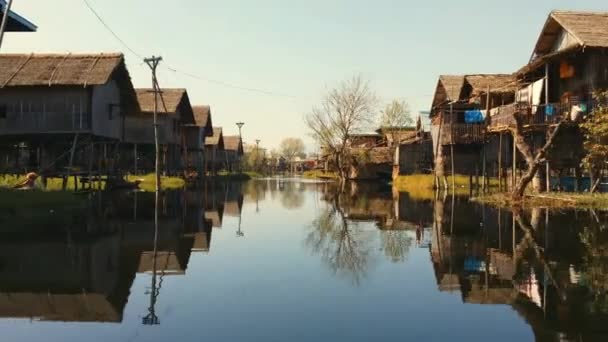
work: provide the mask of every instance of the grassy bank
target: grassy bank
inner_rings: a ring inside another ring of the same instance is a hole
[[[82,203],[81,197],[68,192],[56,192],[34,191],[24,191],[2,190],[0,188],[0,209],[35,209],[58,208],[76,207]]]
[[[435,195],[434,185],[434,175],[430,174],[415,174],[413,175],[406,175],[400,176],[393,180],[393,185],[399,192],[407,192],[413,199],[433,199]],[[450,193],[452,190],[451,188],[454,181],[455,188],[454,191],[456,195],[469,195],[470,191],[470,177],[467,175],[457,175],[453,176],[448,176],[447,179]],[[490,179],[490,187],[498,186],[498,179]]]
[[[305,171],[302,175],[303,178],[312,179],[331,179],[333,180],[338,179],[338,175],[336,173],[332,172],[325,172],[322,170],[311,170],[309,171]]]
[[[131,175],[127,176],[127,181],[131,182],[140,181],[139,188],[145,191],[155,191],[155,185],[156,183],[155,178],[155,174],[151,173],[146,175]],[[161,189],[166,190],[171,190],[180,189],[184,188],[186,184],[185,180],[179,177],[167,177],[161,176]]]
[[[473,201],[490,205],[501,207],[511,207],[514,205],[519,205],[525,207],[537,207],[560,208],[608,208],[608,194],[604,193],[600,194],[580,193],[565,193],[562,192],[558,193],[526,194],[522,203],[517,203],[513,201],[510,193],[503,193],[486,195],[472,199]]]

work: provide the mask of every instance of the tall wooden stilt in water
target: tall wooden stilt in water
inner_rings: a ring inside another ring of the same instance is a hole
[[[157,119],[158,113],[158,97],[160,90],[158,87],[158,84],[156,76],[156,71],[158,64],[162,61],[162,57],[158,57],[152,56],[153,57],[144,59],[144,61],[150,68],[152,72],[152,80],[154,96],[154,104],[153,121],[154,129],[155,151],[155,191],[160,192],[160,154],[158,134],[158,123]]]
[[[502,189],[502,178],[503,180],[502,173],[502,152],[503,140],[503,136],[502,131],[499,135],[499,139],[498,158],[498,179],[499,193]]]

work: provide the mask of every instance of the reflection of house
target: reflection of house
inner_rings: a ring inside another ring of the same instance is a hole
[[[23,318],[31,318],[54,321],[87,321],[118,322],[122,321],[122,313],[126,304],[133,276],[124,273],[129,267],[125,268],[124,261],[120,259],[120,239],[116,234],[96,239],[92,241],[80,240],[69,243],[61,237],[57,239],[47,239],[40,241],[24,237],[16,240],[3,237],[0,249],[0,262],[3,266],[0,272],[0,317]]]

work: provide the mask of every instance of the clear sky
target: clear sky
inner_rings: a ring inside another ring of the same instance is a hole
[[[301,137],[310,142],[302,118],[320,98],[326,88],[354,74],[360,74],[369,79],[381,99],[386,102],[393,98],[405,98],[414,112],[428,109],[438,74],[513,72],[528,61],[539,32],[549,12],[553,9],[608,11],[607,0],[515,0],[509,1],[477,0],[463,1],[441,0],[410,1],[400,0],[247,0],[88,0],[109,25],[133,50],[142,55],[162,55],[165,65],[210,79],[249,88],[256,88],[290,96],[272,96],[237,89],[195,79],[163,69],[158,70],[161,87],[187,87],[192,104],[211,104],[214,125],[221,125],[228,134],[238,133],[235,122],[244,121],[243,135],[246,142],[259,138],[265,147],[276,147],[284,137]],[[149,71],[139,58],[128,52],[96,19],[81,0],[14,0],[13,9],[39,26],[39,32],[6,34],[2,52],[124,52],[135,87],[148,87],[150,83]]]

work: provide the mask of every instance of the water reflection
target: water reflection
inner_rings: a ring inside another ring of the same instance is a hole
[[[305,312],[314,296],[324,299],[336,315],[346,303],[336,304],[321,290],[326,283],[338,288],[341,296],[353,295],[351,302],[372,290],[386,291],[380,279],[388,283],[402,275],[416,287],[429,289],[425,311],[442,304],[440,310],[456,316],[475,308],[505,308],[505,313],[514,311],[537,341],[604,341],[608,335],[608,212],[584,210],[553,212],[543,209],[521,211],[499,210],[470,203],[467,199],[439,194],[432,200],[420,200],[385,186],[353,183],[343,193],[330,183],[317,183],[286,179],[268,179],[243,183],[216,183],[181,192],[149,193],[129,192],[95,193],[56,205],[0,207],[0,317],[62,322],[88,322],[123,323],[137,320],[137,325],[160,325],[166,329],[177,329],[175,317],[159,308],[160,303],[176,302],[180,291],[219,284],[205,300],[221,297],[221,305],[214,306],[217,315],[227,307],[239,312],[245,307],[264,307],[264,314],[275,313],[271,320],[279,319],[281,300],[276,300],[284,287],[300,289],[281,299],[306,298],[295,304]],[[412,297],[396,294],[391,300],[399,303],[400,314],[411,314]],[[201,299],[192,297],[192,307],[178,306],[172,310],[198,314],[205,295],[202,290]],[[268,277],[278,284],[268,297],[255,301],[270,285],[261,281]],[[204,281],[200,283],[202,268],[192,268],[193,258],[206,265]],[[240,283],[257,295],[246,297],[241,288],[227,290]],[[381,312],[385,307],[374,307],[377,296],[366,304],[372,312]],[[424,270],[430,270],[431,284],[422,283]],[[442,303],[443,296],[457,299],[458,305]],[[318,324],[312,317],[304,316],[302,324]],[[419,267],[415,273],[403,267],[414,263]],[[310,280],[305,289],[297,287],[303,280]],[[416,324],[432,327],[412,316]],[[465,322],[452,329],[465,329]]]

